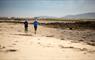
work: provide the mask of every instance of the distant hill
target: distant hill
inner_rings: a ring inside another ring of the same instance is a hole
[[[93,13],[87,13],[75,15],[68,15],[63,18],[70,18],[83,19],[95,19],[95,12],[91,12]]]
[[[58,17],[48,16],[39,16],[36,18],[56,18]]]

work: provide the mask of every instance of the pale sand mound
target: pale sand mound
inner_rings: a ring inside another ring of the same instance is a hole
[[[95,47],[93,46],[88,45],[82,42],[76,43],[72,43],[71,40],[61,40],[58,38],[53,37],[52,33],[54,33],[55,31],[51,33],[52,32],[49,32],[54,30],[49,28],[43,27],[41,27],[40,25],[39,30],[37,33],[37,35],[34,34],[33,28],[30,28],[28,33],[24,33],[23,28],[24,27],[20,24],[10,24],[10,25],[5,23],[5,24],[3,23],[1,24],[0,25],[0,60],[95,60]],[[31,24],[30,27],[32,27]],[[51,31],[48,31],[49,30]]]

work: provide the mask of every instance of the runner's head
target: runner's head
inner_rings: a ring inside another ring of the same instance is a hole
[[[37,21],[38,18],[36,17],[33,19]]]

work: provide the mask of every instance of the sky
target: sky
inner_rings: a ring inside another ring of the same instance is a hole
[[[28,17],[43,16],[49,16],[58,17],[62,17],[68,15],[83,14],[81,13],[95,12],[95,6],[94,8],[95,4],[95,0],[0,0],[0,16],[9,17]]]

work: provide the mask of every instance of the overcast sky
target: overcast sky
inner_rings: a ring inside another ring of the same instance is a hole
[[[19,16],[24,17],[28,16],[26,17],[30,16],[28,17],[33,16],[53,16],[60,17],[68,15],[77,14],[85,13],[90,12],[95,12],[95,0],[0,0],[0,16],[9,16],[7,17],[13,16],[18,17]]]

